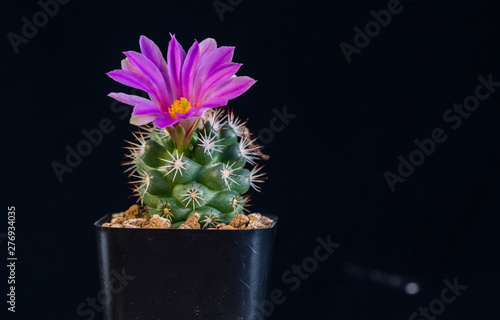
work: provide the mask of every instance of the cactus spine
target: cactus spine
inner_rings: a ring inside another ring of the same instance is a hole
[[[203,228],[211,227],[217,224],[230,221],[235,215],[243,212],[249,201],[248,192],[250,188],[260,192],[259,184],[265,180],[265,174],[261,172],[262,167],[256,162],[264,157],[256,140],[251,138],[251,134],[245,126],[246,123],[235,117],[233,113],[223,108],[209,110],[195,125],[194,133],[188,145],[184,145],[181,150],[176,145],[172,130],[162,129],[151,126],[141,126],[139,131],[134,133],[135,141],[130,142],[128,158],[124,164],[131,166],[126,170],[133,179],[133,189],[141,204],[147,206],[150,217],[156,214],[171,220],[172,226],[176,228],[197,212],[200,216],[200,222]]]

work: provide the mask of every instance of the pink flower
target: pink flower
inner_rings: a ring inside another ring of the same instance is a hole
[[[109,96],[123,103],[135,106],[130,122],[135,125],[143,125],[154,121],[155,126],[161,128],[177,125],[182,119],[193,120],[202,116],[207,109],[226,105],[228,101],[239,96],[249,89],[256,81],[248,76],[234,76],[242,64],[232,62],[234,47],[227,47],[223,46],[218,48],[215,39],[208,38],[199,43],[196,40],[186,53],[172,34],[168,47],[166,62],[157,45],[145,36],[140,36],[140,43],[141,53],[130,51],[124,52],[126,58],[122,62],[121,69],[106,73],[114,80],[128,86],[145,91],[149,94],[149,99],[138,96],[112,92]]]

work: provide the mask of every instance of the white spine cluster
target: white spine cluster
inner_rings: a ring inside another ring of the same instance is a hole
[[[122,165],[130,166],[123,172],[128,173],[129,177],[130,177],[137,173],[137,160],[145,153],[146,142],[149,138],[151,133],[152,127],[148,126],[144,126],[137,131],[132,133],[132,134],[136,141],[131,141],[125,140],[129,144],[124,148],[129,151],[125,156],[127,161],[122,162]]]
[[[161,160],[166,162],[165,168],[167,169],[167,173],[163,176],[167,175],[174,171],[174,176],[172,181],[175,181],[175,179],[178,173],[182,176],[183,176],[183,169],[185,172],[186,168],[185,165],[189,162],[183,162],[182,160],[184,153],[179,154],[176,149],[172,154],[167,148],[166,150],[169,155],[169,159],[158,158]]]
[[[211,159],[213,160],[213,152],[223,153],[222,152],[219,148],[224,146],[223,145],[218,143],[224,140],[224,138],[222,139],[215,140],[217,135],[218,131],[214,132],[216,130],[212,128],[212,130],[211,131],[207,133],[207,131],[205,127],[202,134],[199,130],[197,136],[199,140],[199,141],[198,145],[202,147],[203,147],[204,153],[208,153]]]
[[[180,195],[180,196],[185,198],[180,202],[182,203],[186,202],[184,207],[188,207],[191,203],[193,207],[193,210],[195,210],[196,204],[199,208],[200,207],[202,206],[199,201],[206,201],[202,196],[202,195],[206,194],[200,191],[201,185],[197,188],[195,188],[193,184],[190,189],[184,189],[185,193]]]
[[[133,196],[137,196],[138,198],[137,202],[141,201],[140,202],[142,206],[143,204],[143,194],[148,188],[150,184],[150,178],[148,175],[142,168],[138,167],[137,172],[133,174],[130,176],[136,179],[132,181],[129,183],[133,185],[132,190],[134,191]]]

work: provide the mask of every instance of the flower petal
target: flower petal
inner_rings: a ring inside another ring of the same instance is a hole
[[[111,92],[113,93],[108,94],[108,96],[120,102],[130,105],[134,106],[140,103],[152,103],[151,101],[145,98],[139,96],[131,95],[123,93]]]
[[[166,62],[158,46],[151,40],[145,36],[140,36],[140,45],[141,51],[143,55],[154,63],[159,70],[164,79],[166,85],[168,90],[169,97],[172,97],[174,92],[171,91],[169,78],[168,77],[168,67]]]
[[[196,75],[197,80],[203,81],[209,73],[221,65],[227,63],[231,62],[233,57],[235,47],[227,47],[223,46],[205,55],[200,62],[199,68]]]
[[[156,44],[151,40],[145,36],[142,35],[140,38],[140,46],[142,54],[148,59],[153,62],[164,77],[167,76],[168,69],[167,68],[167,64],[160,50]],[[165,81],[168,85],[168,81],[166,78]]]
[[[234,51],[234,47],[220,47],[210,53],[206,54],[201,60],[197,71],[195,77],[195,82],[193,90],[193,94],[197,101],[202,98],[205,95],[201,93],[201,87],[203,83],[206,79],[209,74],[216,69],[221,65],[231,62],[233,55]]]
[[[135,115],[158,115],[162,113],[160,109],[155,105],[150,102],[146,103],[141,103],[134,106],[133,113]]]
[[[243,64],[232,63],[232,62],[220,66],[212,71],[203,82],[201,87],[200,94],[203,97],[205,93],[214,87],[229,79],[236,74],[236,73]]]
[[[223,106],[227,105],[228,101],[229,100],[221,97],[213,97],[204,101],[199,109],[215,108],[216,107]]]
[[[217,44],[215,40],[212,38],[207,38],[205,39],[199,43],[200,51],[200,56],[204,56],[204,55],[213,51],[217,48]]]
[[[143,55],[137,52],[131,51],[124,52],[133,67],[137,69],[146,78],[150,81],[159,99],[160,105],[159,105],[165,113],[173,100],[171,101],[168,96],[167,85],[166,87],[165,81],[159,70],[154,63]]]
[[[157,118],[157,115],[132,115],[131,120],[130,118],[130,123],[134,125],[139,126],[147,124],[153,121]]]
[[[208,108],[195,108],[191,113],[191,110],[183,116],[183,119],[190,120],[195,120],[198,118],[203,117],[204,114]]]
[[[162,114],[155,119],[154,123],[156,127],[160,128],[164,128],[168,126],[172,125],[178,122],[181,118],[172,119],[170,116],[166,114]]]
[[[172,101],[176,100],[180,98],[181,88],[181,80],[180,78],[182,67],[186,54],[184,50],[177,40],[173,34],[168,46],[167,55],[168,75],[172,92],[173,92]]]
[[[122,70],[130,71],[135,73],[139,73],[138,72],[135,68],[134,69],[131,65],[128,59],[126,58],[121,60],[121,66]]]
[[[209,92],[207,96],[207,100],[213,97],[218,97],[230,100],[237,97],[247,91],[256,81],[250,77],[244,76],[238,77],[233,77],[220,84]]]
[[[161,101],[158,96],[153,84],[149,80],[142,76],[138,74],[131,71],[125,70],[114,70],[106,74],[110,77],[118,82],[131,87],[142,90],[150,94],[154,98],[155,102]]]
[[[189,50],[184,61],[182,68],[181,78],[182,94],[183,97],[192,97],[192,90],[194,78],[200,57],[199,52],[199,45],[196,39],[195,41]]]

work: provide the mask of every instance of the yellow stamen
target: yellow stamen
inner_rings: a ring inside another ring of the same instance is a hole
[[[184,114],[190,110],[191,106],[191,105],[188,100],[184,98],[180,98],[180,100],[176,100],[168,110],[168,111],[173,119],[177,118],[177,114],[175,113]]]

